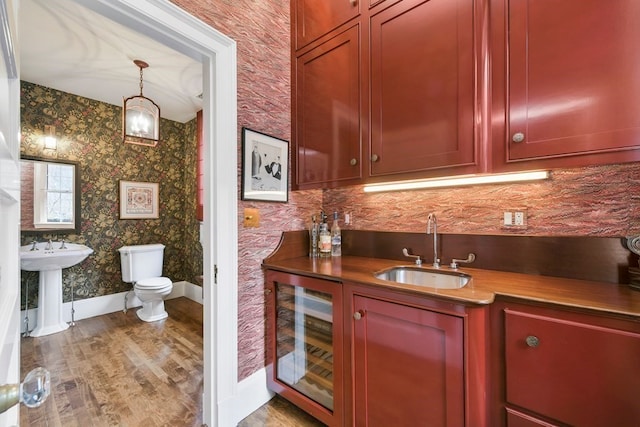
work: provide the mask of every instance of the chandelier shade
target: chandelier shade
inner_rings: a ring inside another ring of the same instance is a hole
[[[126,143],[150,146],[156,146],[160,139],[160,108],[154,101],[148,98],[143,95],[143,69],[149,67],[146,62],[139,60],[135,60],[134,64],[140,68],[140,94],[124,99],[123,116],[123,141]]]

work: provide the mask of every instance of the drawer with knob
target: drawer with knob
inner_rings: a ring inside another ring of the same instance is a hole
[[[586,426],[607,425],[631,425],[630,420],[640,420],[637,392],[640,388],[640,325],[632,323],[618,330],[613,322],[605,322],[598,316],[567,314],[562,311],[543,310],[532,307],[510,306],[504,309],[506,396],[507,405],[513,405],[540,415],[545,419],[565,424]]]

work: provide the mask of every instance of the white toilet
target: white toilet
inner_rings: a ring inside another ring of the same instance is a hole
[[[142,308],[137,311],[138,316],[142,321],[152,322],[168,318],[164,305],[164,298],[172,292],[173,285],[170,279],[162,276],[164,244],[149,244],[147,245],[140,245],[124,246],[119,249],[121,259],[122,281],[133,284],[133,291],[142,303]]]

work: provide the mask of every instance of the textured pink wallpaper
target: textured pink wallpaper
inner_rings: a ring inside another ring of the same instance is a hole
[[[425,232],[428,212],[435,212],[438,220],[439,231],[446,233],[552,235],[626,236],[640,233],[640,163],[602,166],[552,171],[550,180],[531,183],[475,186],[471,187],[365,194],[360,186],[324,192],[323,205],[327,211],[351,212],[353,223],[350,228],[366,230],[414,232]],[[503,211],[515,208],[527,210],[527,230],[506,229],[502,227]]]
[[[238,144],[240,148],[242,126],[289,141],[291,124],[289,1],[219,0],[173,0],[174,3],[236,41],[238,66]],[[282,231],[305,228],[304,221],[314,212],[319,211],[322,203],[322,191],[290,192],[288,203],[242,202],[238,194],[239,225],[239,366],[238,379],[243,379],[265,366],[265,316],[263,287],[264,281],[261,261],[277,247]],[[243,208],[258,208],[260,215],[260,228],[243,228]],[[242,153],[238,150],[238,168]],[[240,170],[238,170],[238,183],[240,183]]]
[[[618,236],[640,233],[640,164],[630,164],[555,171],[550,181],[534,184],[500,185],[422,191],[364,194],[361,186],[335,190],[291,192],[288,203],[239,202],[239,380],[243,379],[265,365],[263,275],[260,262],[276,247],[282,231],[300,229],[306,226],[308,219],[324,205],[325,211],[351,212],[354,222],[351,228],[367,230],[421,232],[425,230],[427,213],[437,213],[440,232],[449,233],[508,234],[515,232],[501,228],[502,210],[514,208],[527,208],[528,228],[524,233],[534,235],[573,235]],[[240,128],[244,126],[290,141],[290,62],[289,1],[217,0],[172,0],[176,4],[237,41],[238,54],[238,142],[240,142]],[[261,217],[260,228],[242,228],[242,215],[244,207],[259,208]],[[238,166],[241,157],[238,151]]]

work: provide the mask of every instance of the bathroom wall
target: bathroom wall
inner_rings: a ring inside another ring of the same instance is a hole
[[[161,119],[161,141],[156,148],[122,143],[121,131],[121,107],[100,102],[22,81],[21,90],[21,109],[22,131],[21,154],[52,159],[61,159],[80,162],[82,219],[81,233],[65,235],[68,241],[85,244],[95,251],[83,263],[63,271],[64,302],[70,301],[72,284],[76,300],[116,293],[130,289],[130,284],[122,283],[118,248],[125,245],[159,243],[166,244],[163,273],[174,281],[187,280],[195,284],[194,275],[201,274],[202,256],[198,239],[198,223],[195,219],[195,161],[197,149],[195,119],[185,124]],[[119,180],[159,182],[159,219],[147,220],[119,220]],[[24,309],[27,283],[29,286],[29,307],[33,308],[37,303],[37,273],[22,272],[22,297]],[[45,125],[55,125],[58,139],[58,150],[43,149],[41,136]],[[22,235],[22,244],[29,242],[34,237]],[[61,236],[42,236],[55,239]]]

